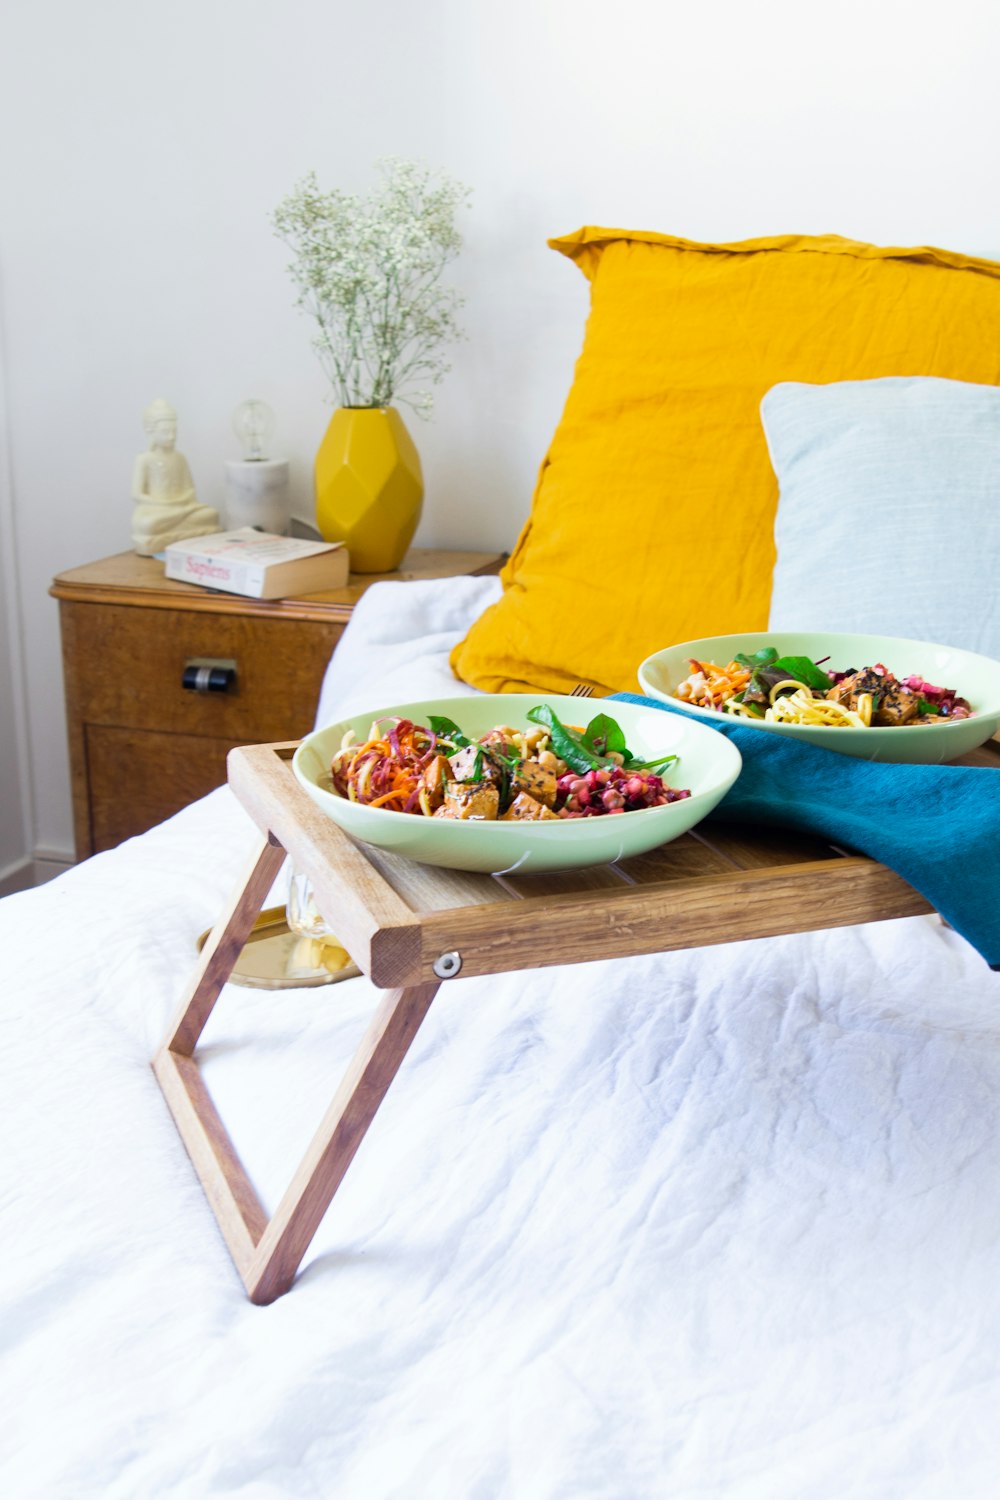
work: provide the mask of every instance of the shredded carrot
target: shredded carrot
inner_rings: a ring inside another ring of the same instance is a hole
[[[689,664],[693,669],[691,675],[677,687],[675,696],[682,701],[709,708],[718,708],[730,698],[741,691],[750,680],[751,671],[732,660],[724,667],[712,662],[702,662],[691,658]]]
[[[406,791],[398,787],[387,793],[368,802],[367,805],[371,807],[378,807],[383,805],[392,800],[399,800],[406,801],[411,791],[416,788],[417,783],[414,781],[413,786]]]
[[[407,720],[395,721],[388,735],[379,733],[382,725],[372,725],[372,737],[363,744],[348,746],[333,757],[331,768],[335,786],[352,800],[373,807],[392,805],[404,809],[407,803],[418,791],[433,740],[425,731]]]

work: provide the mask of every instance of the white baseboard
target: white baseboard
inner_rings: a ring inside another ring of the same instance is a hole
[[[33,858],[36,863],[49,864],[56,864],[61,870],[76,863],[74,849],[65,847],[36,845],[33,851]]]
[[[41,885],[54,878],[72,866],[73,860],[47,852],[42,857],[28,858],[0,872],[0,898],[21,891]]]
[[[0,897],[34,886],[34,861],[30,859],[25,859],[0,871]]]

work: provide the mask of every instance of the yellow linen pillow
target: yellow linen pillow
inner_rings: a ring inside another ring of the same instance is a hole
[[[537,482],[530,516],[502,575],[504,594],[477,620],[450,658],[458,677],[486,691],[565,690],[580,680],[603,692],[634,689],[638,664],[657,648],[688,638],[766,628],[774,558],[773,523],[778,493],[758,412],[762,395],[779,381],[827,382],[889,376],[938,376],[988,384],[1000,384],[1000,264],[930,248],[882,248],[833,236],[766,238],[730,244],[701,244],[654,233],[588,228],[548,243],[576,262],[591,282],[591,310],[572,388]]]

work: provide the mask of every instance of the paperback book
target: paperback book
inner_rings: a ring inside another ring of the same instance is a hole
[[[348,582],[349,555],[341,542],[313,541],[261,532],[248,527],[231,531],[195,537],[169,545],[165,550],[166,577],[188,583],[260,599],[282,598],[340,588]]]

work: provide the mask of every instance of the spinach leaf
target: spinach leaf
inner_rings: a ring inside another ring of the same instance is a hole
[[[553,753],[571,768],[581,774],[600,767],[615,764],[608,757],[597,754],[585,741],[583,735],[563,725],[549,705],[541,703],[528,710],[527,719],[548,729]]]
[[[608,756],[612,751],[629,757],[624,732],[615,720],[602,712],[589,723],[584,734],[584,740],[598,756]]]
[[[810,659],[803,656],[786,656],[773,661],[770,669],[774,671],[781,670],[788,678],[794,678],[809,687],[825,691],[833,685],[832,679]]]
[[[763,667],[768,666],[775,662],[779,654],[775,647],[765,647],[750,655],[739,653],[733,659],[740,665],[754,672]]]
[[[595,717],[583,732],[576,731],[561,722],[549,705],[542,704],[529,710],[528,719],[548,729],[553,752],[573,770],[582,775],[592,769],[617,766],[618,762],[610,757],[613,753],[622,757],[624,771],[661,771],[677,762],[677,754],[670,754],[648,760],[637,759],[628,749],[624,732],[616,720],[603,713]]]
[[[646,761],[632,760],[628,761],[623,769],[627,771],[652,771],[658,774],[677,762],[679,758],[677,754],[670,754],[660,758]]]
[[[475,743],[464,734],[453,720],[444,716],[430,715],[428,719],[428,726],[434,734],[461,748],[467,747]]]
[[[790,679],[803,683],[809,689],[824,693],[833,685],[832,680],[809,658],[802,656],[786,656],[778,658],[770,647],[772,658],[768,663],[760,663],[755,667],[742,699],[749,706],[758,705],[765,709],[770,701],[770,694],[778,683]],[[749,664],[752,659],[743,657],[744,664]],[[758,656],[765,654],[759,651]]]

